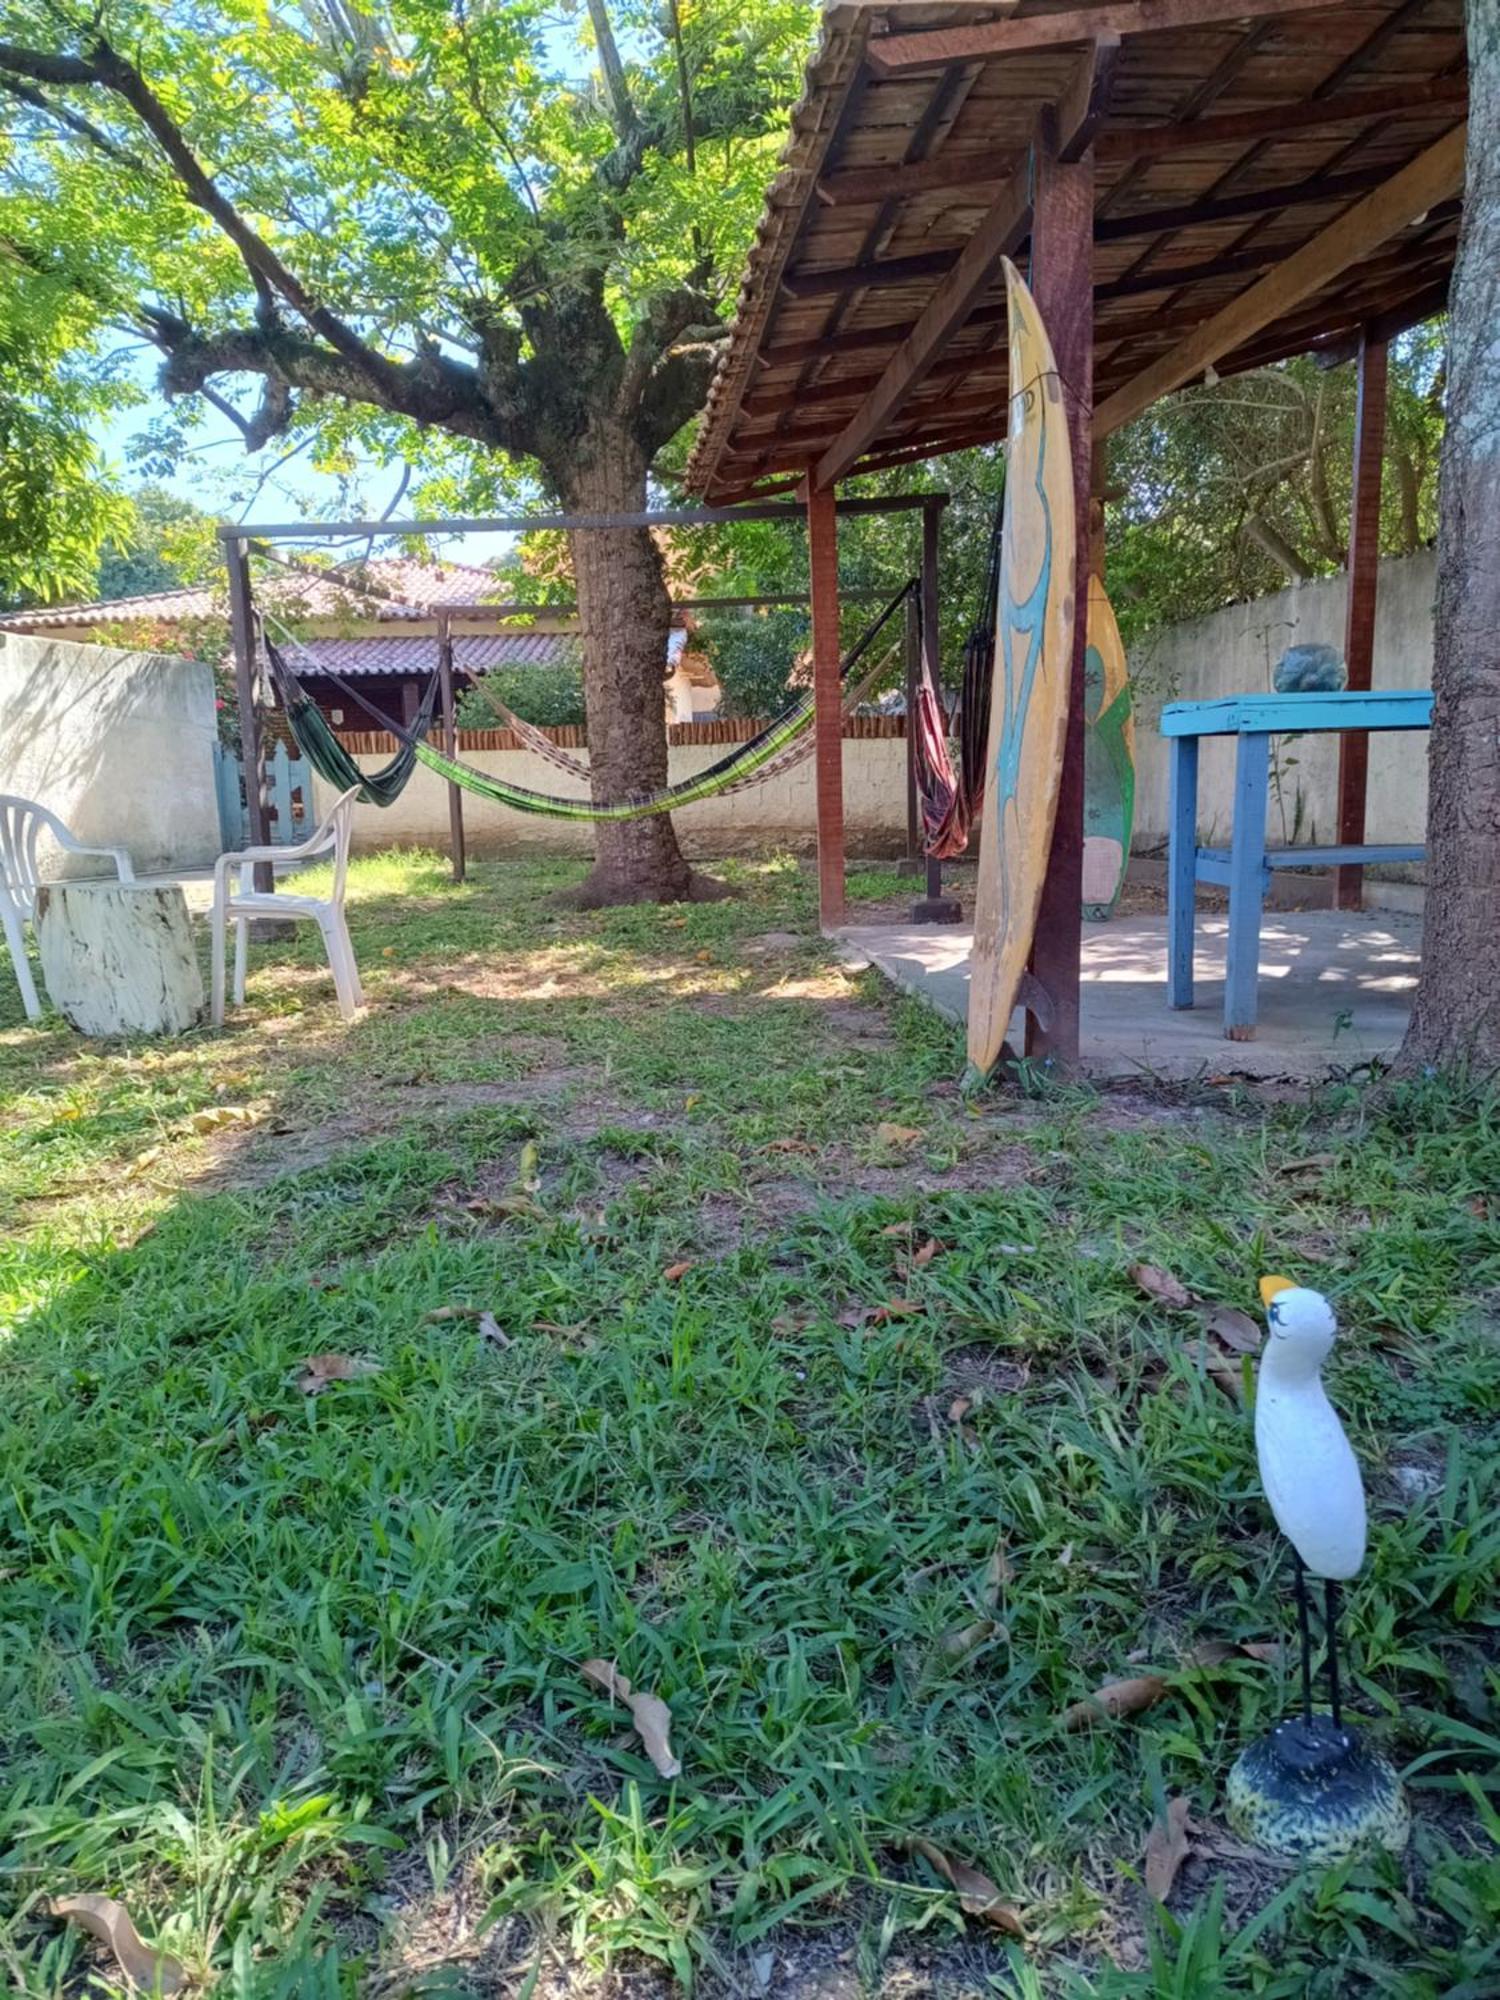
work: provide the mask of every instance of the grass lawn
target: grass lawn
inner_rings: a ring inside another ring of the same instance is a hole
[[[792,862],[731,867],[739,900],[681,910],[562,914],[550,900],[571,864],[483,865],[457,890],[431,856],[357,863],[350,908],[370,1011],[345,1031],[310,936],[254,952],[249,1001],[224,1034],[122,1048],[23,1025],[9,968],[0,969],[0,1987],[24,1997],[114,1991],[108,1952],[46,1912],[50,1896],[107,1891],[204,1987],[244,2000],[342,1995],[713,1996],[1393,1996],[1500,1995],[1500,1100],[1441,1083],[1255,1096],[1224,1083],[1159,1095],[1053,1090],[961,1103],[955,1033],[873,979],[845,975],[816,934],[810,883]],[[1345,1329],[1330,1377],[1367,1473],[1373,1546],[1346,1613],[1351,1706],[1408,1774],[1417,1826],[1407,1856],[1298,1874],[1237,1847],[1221,1816],[1233,1754],[1291,1704],[1289,1572],[1257,1489],[1241,1361],[1131,1280],[1138,1259],[1257,1317],[1256,1276],[1281,1270],[1333,1294]],[[621,1702],[579,1670],[597,1657],[669,1705],[679,1777],[660,1776]],[[1190,1801],[1192,1852],[1158,1916],[1141,1883],[1147,1830],[1173,1798]],[[1154,1674],[1161,1698],[1134,1716],[1068,1730],[1062,1713],[1106,1681]],[[931,1853],[984,1870],[1025,1935],[965,1915]],[[333,1352],[373,1365],[308,1396],[299,1364]],[[898,888],[874,871],[853,882],[871,900]]]

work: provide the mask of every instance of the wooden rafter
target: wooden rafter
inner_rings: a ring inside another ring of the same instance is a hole
[[[1276,139],[1295,131],[1318,130],[1375,118],[1428,115],[1435,109],[1465,106],[1468,93],[1466,78],[1458,77],[1310,99],[1297,103],[1154,124],[1101,130],[1094,137],[1095,158],[1100,164],[1145,160],[1260,139]],[[923,193],[990,185],[1009,176],[1018,154],[966,148],[910,164],[834,171],[818,181],[818,196],[831,206],[853,205]]]
[[[1280,17],[1330,8],[1330,0],[1106,0],[1106,4],[1040,15],[1014,16],[973,26],[893,33],[871,38],[865,54],[876,74],[896,74],[950,63],[1064,45],[1102,35],[1127,36],[1216,25],[1223,22]]]
[[[1096,410],[1095,435],[1104,437],[1226,355],[1239,348],[1440,202],[1453,196],[1463,185],[1466,125],[1459,125],[1184,339],[1171,353],[1155,362],[1105,400]]]

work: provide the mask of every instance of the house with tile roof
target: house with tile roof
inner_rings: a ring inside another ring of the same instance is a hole
[[[580,659],[578,619],[566,610],[514,606],[499,601],[499,581],[491,571],[472,565],[383,556],[322,571],[301,565],[258,578],[255,597],[275,641],[284,647],[299,678],[335,727],[367,730],[383,719],[405,726],[414,720],[436,657],[440,613],[450,613],[457,690],[499,667],[574,668]],[[0,616],[0,629],[51,638],[186,651],[186,641],[215,632],[227,619],[226,589],[216,582],[97,602],[39,607]],[[706,720],[716,714],[721,693],[711,668],[693,648],[686,620],[679,615],[670,634],[664,673],[664,699],[668,721]]]

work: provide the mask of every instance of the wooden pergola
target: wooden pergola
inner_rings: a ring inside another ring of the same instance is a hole
[[[1346,653],[1352,689],[1370,686],[1388,340],[1444,307],[1456,250],[1463,188],[1467,82],[1462,0],[902,0],[839,0],[829,8],[742,284],[734,335],[716,376],[688,484],[716,505],[797,489],[807,508],[812,555],[820,900],[825,928],[842,922],[844,899],[834,491],[844,477],[1002,439],[1007,425],[1007,350],[1001,256],[1022,262],[1052,337],[1073,433],[1082,603],[1089,565],[1103,568],[1102,507],[1091,504],[1099,442],[1173,390],[1317,348],[1361,357]],[[1084,624],[1079,619],[1060,808],[1031,969],[1051,1007],[1028,1024],[1028,1052],[1076,1060],[1081,906]],[[1366,741],[1349,736],[1340,769],[1340,842],[1363,839]],[[1340,871],[1339,901],[1358,907],[1359,870]]]

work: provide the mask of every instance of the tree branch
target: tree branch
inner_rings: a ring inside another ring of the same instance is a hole
[[[43,92],[19,78],[0,73],[0,90],[47,116],[77,136],[84,139],[117,164],[144,174],[150,172],[147,163],[114,141],[88,118],[46,97]]]

